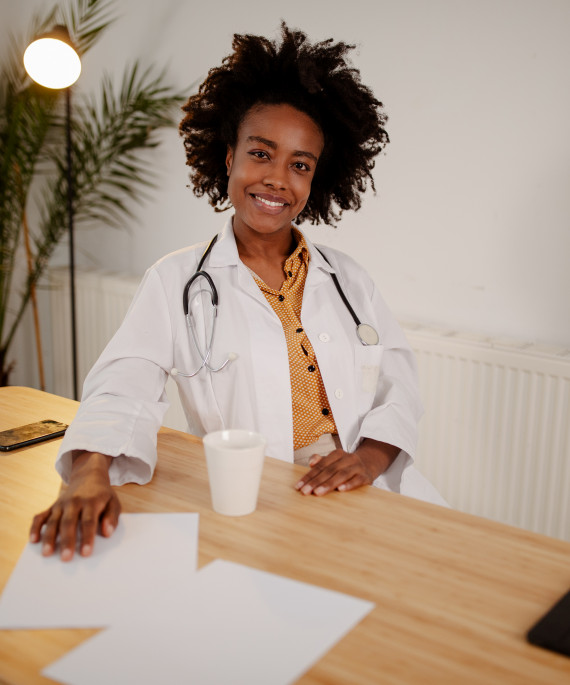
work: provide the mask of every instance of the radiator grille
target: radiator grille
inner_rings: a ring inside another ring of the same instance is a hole
[[[459,335],[419,329],[409,325],[405,330],[418,360],[421,390],[426,412],[421,424],[417,463],[420,469],[440,490],[454,508],[539,532],[570,540],[570,351],[463,338]]]

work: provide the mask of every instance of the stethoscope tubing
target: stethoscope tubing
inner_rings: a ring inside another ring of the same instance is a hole
[[[211,240],[202,256],[195,272],[185,285],[183,292],[183,305],[184,315],[188,318],[189,304],[189,297],[188,295],[190,288],[198,277],[202,277],[206,279],[211,289],[211,295],[212,305],[217,308],[219,300],[217,289],[212,278],[207,272],[202,269],[205,260],[211,251],[218,238],[218,233]]]
[[[379,344],[379,337],[377,331],[369,324],[362,323],[347,298],[340,284],[337,276],[335,272],[331,270],[330,274],[336,289],[347,309],[351,315],[356,325],[357,336],[363,346],[373,346]],[[331,268],[333,268],[330,262],[323,252],[319,248],[315,246],[316,249]]]
[[[186,283],[183,292],[183,311],[195,346],[201,359],[201,363],[194,373],[182,373],[177,370],[177,374],[189,378],[196,376],[203,367],[212,372],[221,371],[228,363],[236,358],[236,354],[230,354],[226,360],[218,367],[213,367],[209,365],[214,337],[219,301],[218,291],[212,278],[203,268],[204,263],[218,239],[217,233],[209,243],[198,264],[196,271]],[[213,318],[211,331],[205,355],[201,352],[191,314],[189,314],[189,290],[198,278],[205,278],[210,288],[210,292],[213,309]],[[351,305],[342,288],[335,272],[331,270],[330,275],[338,293],[355,323],[357,336],[363,346],[378,345],[379,337],[376,331],[371,325],[362,323]],[[331,263],[321,250],[315,246],[318,252],[332,269]]]
[[[361,323],[359,319],[347,298],[339,283],[338,278],[335,272],[330,272],[330,275],[333,281],[338,293],[352,317],[357,327],[361,325]],[[326,262],[332,267],[331,263],[321,250],[315,246],[315,248],[321,255]]]

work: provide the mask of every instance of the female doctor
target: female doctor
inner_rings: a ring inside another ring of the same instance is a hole
[[[235,210],[211,246],[199,245],[168,255],[148,270],[122,325],[86,379],[80,408],[62,443],[56,467],[69,487],[49,509],[35,516],[31,529],[31,542],[42,542],[43,555],[53,555],[58,540],[62,560],[71,560],[78,539],[82,556],[91,554],[98,524],[104,536],[113,534],[121,509],[112,485],[149,482],[156,464],[156,436],[168,404],[164,390],[169,373],[175,377],[191,431],[199,435],[223,428],[246,428],[261,432],[267,438],[267,455],[309,467],[295,487],[303,494],[321,496],[333,490],[346,491],[369,484],[441,504],[439,493],[411,466],[421,411],[413,353],[370,278],[350,257],[329,248],[318,248],[294,225],[303,221],[333,223],[345,209],[358,209],[378,152],[388,143],[383,108],[346,60],[349,45],[328,41],[311,45],[304,34],[283,26],[280,44],[257,36],[235,35],[232,54],[210,73],[197,94],[189,98],[181,127],[195,195],[208,195],[214,208]]]

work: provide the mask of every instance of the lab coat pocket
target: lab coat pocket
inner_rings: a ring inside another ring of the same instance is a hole
[[[359,415],[363,416],[370,410],[377,389],[384,347],[381,345],[368,346],[358,345],[355,348],[355,375],[357,387],[357,402]]]

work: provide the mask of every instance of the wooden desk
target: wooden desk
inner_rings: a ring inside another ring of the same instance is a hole
[[[227,518],[212,512],[201,440],[167,428],[159,433],[159,462],[153,482],[146,486],[127,485],[118,489],[124,511],[191,511],[200,513],[199,566],[219,557],[374,601],[377,607],[299,681],[304,685],[343,685],[408,683],[418,685],[510,683],[514,685],[570,683],[570,659],[526,644],[524,636],[529,626],[570,587],[570,544],[371,488],[343,494],[334,493],[323,498],[303,497],[292,488],[303,468],[271,459],[266,462],[257,512],[244,518]],[[60,440],[0,455],[0,589],[4,586],[26,543],[31,516],[51,504],[61,485],[53,466]],[[38,675],[43,667],[97,631],[89,630],[0,631],[0,682],[25,685],[52,682]],[[76,410],[76,402],[26,388],[0,388],[0,429],[47,418],[70,422]]]

